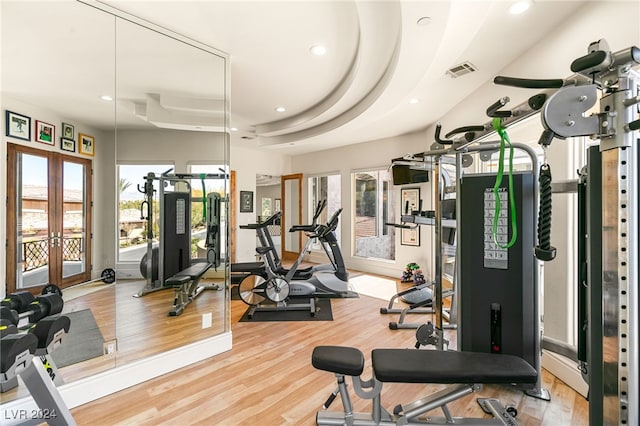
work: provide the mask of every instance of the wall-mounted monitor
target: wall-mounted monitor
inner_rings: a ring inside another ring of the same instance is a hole
[[[408,165],[392,165],[393,185],[399,185],[421,183],[429,181],[429,173],[427,170],[414,168]]]

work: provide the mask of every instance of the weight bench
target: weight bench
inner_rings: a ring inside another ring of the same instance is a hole
[[[373,349],[372,356],[373,378],[364,381],[361,376],[364,369],[364,355],[357,348],[334,346],[317,346],[313,351],[312,364],[315,368],[334,373],[339,386],[331,395],[322,408],[327,408],[340,393],[344,412],[319,411],[315,419],[318,425],[406,425],[427,424],[448,425],[452,424],[517,425],[514,408],[507,409],[495,399],[479,400],[483,409],[494,417],[474,419],[452,417],[447,404],[469,394],[482,390],[482,384],[537,384],[537,371],[521,358],[511,355],[465,352],[407,349]],[[448,384],[452,386],[410,403],[397,405],[391,414],[382,407],[380,396],[384,382],[402,383]],[[371,414],[352,413],[352,406],[346,383],[345,376],[351,376],[355,393],[362,398],[373,400]],[[426,413],[440,407],[445,417],[422,416]]]
[[[171,277],[165,280],[165,285],[174,287],[174,300],[172,309],[168,313],[169,316],[177,316],[182,314],[186,306],[191,302],[205,289],[220,290],[219,286],[214,284],[213,286],[206,287],[198,285],[201,278],[214,264],[205,262],[197,262]]]

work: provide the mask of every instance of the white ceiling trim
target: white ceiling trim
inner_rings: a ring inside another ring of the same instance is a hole
[[[334,113],[333,117],[311,127],[271,137],[260,137],[258,141],[260,146],[270,146],[297,142],[302,143],[307,139],[332,131],[354,120],[375,103],[378,98],[382,95],[393,78],[401,51],[402,39],[402,21],[401,6],[399,2],[383,3],[358,3],[361,33],[358,41],[367,42],[367,46],[359,43],[358,52],[368,52],[368,56],[360,62],[375,61],[378,67],[385,64],[382,72],[369,90],[360,95],[360,98],[345,111],[338,111]],[[362,66],[357,70],[362,80],[367,76],[371,80],[373,66],[367,67]],[[390,48],[386,52],[376,47],[376,42],[382,33]],[[355,90],[351,84],[350,89]]]

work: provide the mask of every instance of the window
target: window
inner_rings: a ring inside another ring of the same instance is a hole
[[[391,174],[388,170],[358,171],[352,174],[353,187],[355,192],[355,205],[353,230],[355,243],[354,255],[360,257],[395,260],[395,233],[394,228],[386,226],[386,223],[394,221],[393,202],[391,187]]]
[[[118,262],[139,262],[147,251],[146,228],[146,219],[141,217],[146,213],[141,210],[145,195],[140,190],[144,191],[145,177],[150,172],[159,175],[172,168],[172,164],[131,164],[118,166],[118,221],[119,239]],[[153,209],[153,233],[157,242],[159,228],[158,223],[159,204],[156,191],[154,196]]]

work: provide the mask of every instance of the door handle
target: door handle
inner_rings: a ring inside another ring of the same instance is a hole
[[[51,234],[50,243],[51,247],[60,247],[61,245],[61,233],[59,232],[57,233],[57,237],[54,232],[51,232]]]

